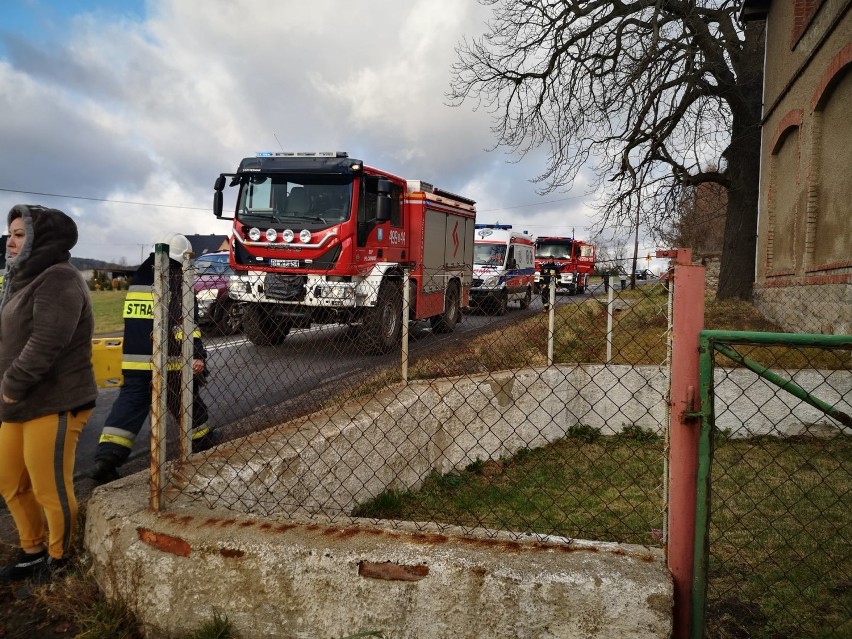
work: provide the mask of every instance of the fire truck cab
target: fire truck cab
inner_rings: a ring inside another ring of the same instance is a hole
[[[307,328],[315,323],[341,323],[361,325],[361,344],[368,352],[385,353],[399,343],[403,318],[404,280],[409,282],[408,320],[429,320],[434,332],[451,332],[461,317],[460,308],[468,306],[471,278],[475,209],[473,200],[441,190],[421,180],[408,180],[368,166],[344,152],[299,153],[273,152],[242,159],[236,173],[221,173],[214,184],[214,215],[222,217],[225,181],[238,188],[230,248],[230,262],[236,273],[228,285],[231,297],[243,305],[243,331],[251,342],[258,345],[279,344],[293,328]]]
[[[530,305],[534,278],[534,258],[532,238],[528,234],[512,231],[512,225],[488,224],[476,224],[473,263],[473,281],[471,291],[471,306],[499,315],[505,314],[509,302],[517,301],[523,310]]]

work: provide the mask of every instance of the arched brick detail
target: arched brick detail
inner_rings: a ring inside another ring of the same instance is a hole
[[[770,154],[774,154],[778,151],[780,144],[792,128],[798,128],[802,126],[803,118],[803,110],[797,109],[789,112],[784,116],[778,124],[769,146]]]
[[[823,108],[826,99],[830,96],[831,90],[836,83],[848,69],[847,68],[852,62],[852,42],[846,45],[837,53],[829,64],[811,100],[811,111]]]
[[[795,0],[794,11],[794,17],[791,34],[791,49],[794,48],[801,37],[807,29],[816,13],[825,0]]]

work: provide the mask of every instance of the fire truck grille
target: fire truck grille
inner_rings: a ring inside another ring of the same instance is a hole
[[[270,298],[285,301],[301,301],[305,298],[306,292],[306,277],[298,275],[280,275],[268,273],[265,277],[264,284],[264,291],[266,296]]]
[[[475,287],[481,287],[482,285],[483,280],[479,278],[473,278],[472,281],[472,286]]]

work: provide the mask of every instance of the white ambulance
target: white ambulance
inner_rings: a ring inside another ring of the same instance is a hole
[[[470,295],[470,300],[472,308],[498,315],[506,313],[508,303],[517,301],[523,310],[530,305],[535,272],[533,239],[528,234],[512,231],[512,225],[490,224],[476,224],[474,234],[473,279]]]

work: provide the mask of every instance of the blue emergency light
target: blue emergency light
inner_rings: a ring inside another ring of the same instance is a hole
[[[512,224],[488,224],[484,223],[480,224],[475,224],[475,229],[495,229],[508,230],[512,229]]]

